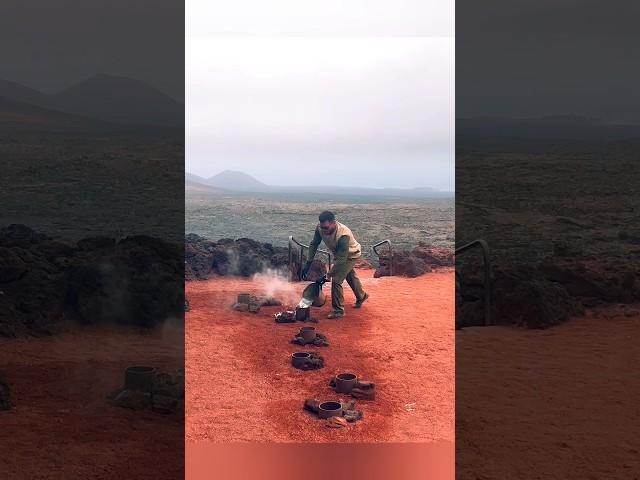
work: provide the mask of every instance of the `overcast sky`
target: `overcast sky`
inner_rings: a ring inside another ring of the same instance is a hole
[[[457,35],[456,40],[457,73],[456,102],[458,117],[489,115],[520,117],[537,117],[547,115],[579,115],[597,118],[614,123],[640,123],[640,96],[638,90],[640,71],[638,59],[640,2],[627,0],[482,0],[458,0],[456,6]]]
[[[0,79],[14,81],[48,93],[55,93],[96,74],[103,73],[131,77],[148,83],[182,102],[184,97],[184,2],[179,0],[3,0],[0,14]]]
[[[268,4],[240,2],[221,9],[211,9],[209,2],[189,1],[187,5],[186,56],[186,171],[208,177],[226,169],[242,170],[266,183],[284,185],[338,185],[402,187],[430,186],[447,190],[454,189],[455,50],[453,32],[453,2],[354,2],[350,7],[337,9],[338,2],[330,1],[315,9],[300,7],[307,2],[282,1]]]

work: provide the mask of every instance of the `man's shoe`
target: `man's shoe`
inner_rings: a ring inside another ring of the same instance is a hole
[[[338,311],[333,311],[326,317],[329,319],[336,319],[344,317],[344,312]]]
[[[366,291],[362,299],[356,301],[355,305],[354,303],[354,308],[361,308],[362,304],[369,298],[368,292],[367,294]]]

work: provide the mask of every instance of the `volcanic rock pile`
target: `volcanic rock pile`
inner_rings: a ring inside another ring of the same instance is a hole
[[[369,400],[375,400],[375,383],[367,381],[362,381],[358,380],[353,388],[349,393],[353,397],[358,399]],[[336,389],[336,378],[334,377],[329,381],[329,386],[334,389]]]
[[[171,317],[182,318],[184,307],[183,277],[184,273],[182,247],[149,236],[132,236],[117,242],[114,238],[100,237],[85,238],[72,245],[54,240],[23,225],[14,224],[0,229],[0,336],[13,337],[25,334],[38,335],[51,334],[61,329],[66,320],[75,320],[86,324],[110,322],[151,327]]]
[[[261,306],[279,306],[283,303],[272,297],[260,297],[248,294],[239,294],[236,302],[232,306],[233,310],[255,313],[259,313]]]
[[[608,258],[604,259],[556,255],[543,259],[538,266],[515,264],[496,264],[492,270],[492,324],[515,324],[535,328],[546,328],[560,323],[571,317],[583,314],[584,308],[607,303],[634,303],[640,301],[640,266],[629,259]],[[484,292],[482,268],[481,264],[470,264],[461,269],[460,302],[456,312],[458,327],[484,325]]]
[[[151,410],[157,413],[167,414],[176,413],[180,404],[184,401],[184,372],[181,368],[172,373],[164,372],[155,372],[152,383],[149,389],[140,389],[128,388],[126,385],[111,392],[107,397],[111,402],[115,406],[136,410]]]
[[[318,318],[308,316],[301,320],[296,320],[296,311],[292,310],[287,310],[285,311],[279,312],[274,315],[274,319],[276,323],[294,323],[298,321],[313,323],[318,323]]]
[[[263,243],[247,238],[212,241],[195,234],[187,234],[185,238],[185,280],[198,280],[207,279],[218,276],[234,275],[248,277],[268,269],[276,269],[285,271],[288,267],[288,249],[284,247],[275,247],[268,243]]]
[[[342,412],[341,416],[329,417],[325,422],[328,428],[341,428],[346,427],[348,423],[352,423],[362,419],[364,413],[356,408],[356,402],[352,401],[346,402],[340,398],[339,402],[342,407]],[[303,409],[317,415],[319,414],[321,401],[313,398],[305,400],[303,407]]]
[[[324,358],[320,355],[314,352],[309,352],[309,358],[304,361],[299,367],[295,365],[295,368],[306,371],[319,369],[324,367]]]
[[[394,251],[391,260],[388,252],[381,252],[379,259],[379,266],[374,273],[374,277],[377,278],[390,275],[390,266],[392,266],[392,272],[394,276],[403,276],[413,278],[429,272],[434,268],[455,266],[454,250],[448,248],[432,246],[421,241],[412,251]]]
[[[291,341],[292,344],[302,345],[303,346],[307,345],[322,346],[329,346],[329,344],[326,336],[320,333],[316,333],[314,338],[311,340],[306,340],[299,334],[293,337]]]
[[[0,411],[7,410],[11,409],[12,405],[10,395],[10,390],[8,385],[1,380],[0,381]]]

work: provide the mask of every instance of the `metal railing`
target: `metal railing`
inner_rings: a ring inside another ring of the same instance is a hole
[[[387,243],[389,247],[389,276],[393,276],[393,250],[392,245],[389,239],[382,240],[384,241],[379,242],[372,246],[372,248],[374,252],[378,257],[379,258],[380,257],[380,253],[378,251],[378,247],[382,246],[383,244]]]
[[[489,256],[489,247],[486,241],[481,239],[477,239],[464,245],[455,250],[455,254],[456,256],[475,247],[479,246],[482,250],[484,266],[484,314],[485,326],[491,325],[491,266]]]
[[[293,243],[299,250],[299,259],[300,259],[297,272],[297,279],[303,280],[301,276],[303,265],[304,250],[309,248],[309,246],[303,244],[296,240],[293,236],[289,236],[288,249],[288,257],[289,271],[291,272],[292,263],[293,257]],[[332,265],[332,254],[326,250],[318,249],[316,254],[322,254],[327,256],[328,269],[330,269]]]

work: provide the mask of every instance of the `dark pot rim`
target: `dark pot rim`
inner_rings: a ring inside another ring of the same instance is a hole
[[[141,366],[137,365],[139,366],[131,366],[126,368],[127,373],[128,372],[135,373],[151,373],[155,371],[155,367]]]
[[[326,401],[320,403],[318,409],[330,412],[334,412],[339,410],[343,407],[342,406],[339,402],[333,401]]]
[[[301,358],[308,358],[310,357],[310,353],[308,352],[295,352],[292,354],[292,358],[300,359]]]
[[[349,381],[356,380],[358,376],[352,373],[341,373],[336,376],[336,379],[344,381]]]

